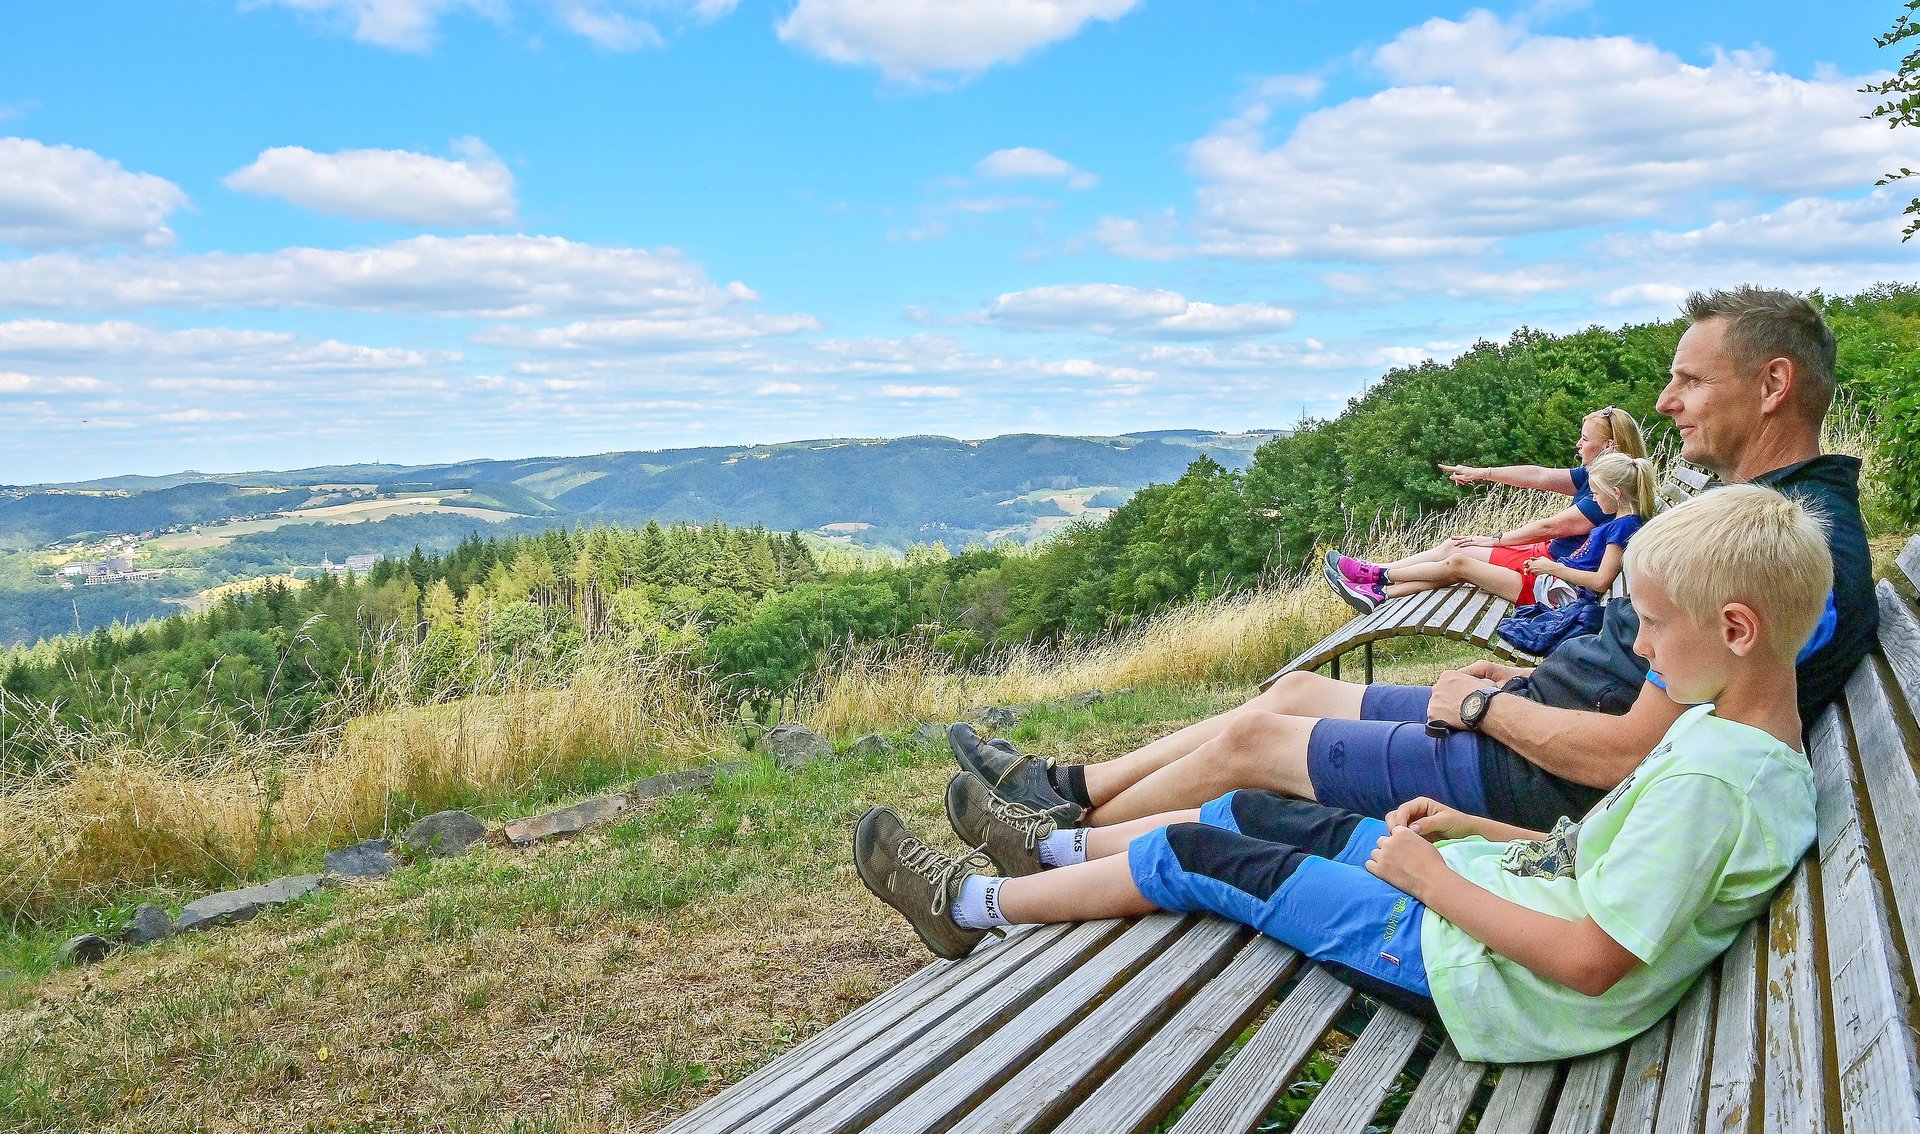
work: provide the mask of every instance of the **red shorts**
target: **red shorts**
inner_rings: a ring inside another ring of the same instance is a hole
[[[1524,564],[1531,559],[1548,555],[1548,541],[1490,549],[1490,563],[1517,572],[1522,577],[1516,605],[1525,605],[1539,601],[1535,596],[1535,585],[1539,576],[1525,569]]]

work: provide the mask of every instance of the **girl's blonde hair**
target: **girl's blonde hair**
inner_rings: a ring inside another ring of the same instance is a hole
[[[1647,452],[1640,428],[1635,418],[1624,410],[1611,406],[1591,412],[1586,419],[1598,421],[1614,447],[1614,452],[1633,458],[1646,458]]]
[[[1653,465],[1648,458],[1626,456],[1619,453],[1605,453],[1596,458],[1589,468],[1589,484],[1605,487],[1620,498],[1615,514],[1629,510],[1644,519],[1652,518],[1655,508]]]

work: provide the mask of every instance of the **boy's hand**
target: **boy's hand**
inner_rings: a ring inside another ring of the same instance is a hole
[[[1433,687],[1427,714],[1428,720],[1437,720],[1456,730],[1466,728],[1459,715],[1461,705],[1467,694],[1475,689],[1494,688],[1493,682],[1460,670],[1451,670],[1443,673]]]
[[[1379,840],[1367,863],[1367,869],[1376,876],[1412,896],[1423,900],[1433,883],[1450,875],[1451,871],[1437,849],[1411,827],[1402,825],[1391,829],[1390,833]]]
[[[1389,828],[1408,827],[1428,842],[1465,837],[1479,832],[1472,823],[1473,817],[1429,797],[1417,797],[1402,804],[1386,815],[1385,821]]]

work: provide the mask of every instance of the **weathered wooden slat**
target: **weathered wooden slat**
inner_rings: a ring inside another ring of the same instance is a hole
[[[1906,750],[1891,698],[1880,673],[1870,659],[1856,671],[1846,686],[1845,699],[1857,746],[1860,768],[1886,870],[1881,875],[1893,899],[1894,913],[1907,943],[1920,941],[1920,777],[1916,777],[1913,757]],[[1913,956],[1905,957],[1903,986],[1912,990],[1916,977]]]
[[[1512,604],[1504,599],[1495,599],[1488,607],[1470,633],[1470,639],[1477,642],[1491,642],[1497,633],[1498,622],[1512,612]]]
[[[1920,589],[1920,536],[1915,536],[1901,549],[1896,558],[1897,565],[1915,587]]]
[[[1142,1129],[1170,1108],[1241,1030],[1252,1022],[1280,984],[1298,970],[1302,958],[1296,951],[1268,937],[1256,936],[1246,944],[1228,967],[1179,1007],[1179,1012],[1056,1128],[1054,1134],[1114,1134]]]
[[[1564,1080],[1548,1130],[1549,1134],[1600,1134],[1608,1122],[1624,1056],[1624,1047],[1618,1047],[1568,1062]]]
[[[805,1123],[807,1130],[824,1132],[862,1128],[871,1119],[871,1131],[894,1134],[943,1129],[991,1092],[1087,1013],[1090,1007],[1133,976],[1201,921],[1196,917],[1157,913],[1140,919],[1023,1010],[991,1030],[991,1044],[950,1044],[938,1073],[907,1094],[898,1083],[876,1090],[874,1075],[863,1079],[816,1110]]]
[[[1225,967],[1253,931],[1220,918],[1205,918],[1048,1048],[1044,1058],[1029,1063],[951,1129],[957,1134],[980,1134],[987,1131],[1047,1128],[1092,1091],[1110,1069],[1124,1061],[1176,1007]]]
[[[1533,1134],[1538,1130],[1541,1118],[1562,1065],[1553,1063],[1510,1064],[1502,1069],[1498,1082],[1477,1127],[1480,1134]]]
[[[1173,1128],[1172,1134],[1211,1134],[1250,1130],[1292,1078],[1334,1018],[1355,994],[1317,966],[1309,970],[1249,1041]]]
[[[1744,926],[1719,963],[1720,973],[1704,1124],[1708,1131],[1729,1131],[1747,1128],[1757,1111],[1760,1046],[1758,1038],[1759,995],[1759,918]]]
[[[1653,1130],[1663,1081],[1671,1027],[1670,1015],[1632,1041],[1628,1046],[1609,1134],[1650,1134]]]
[[[765,1100],[787,1094],[795,1084],[806,1083],[822,1068],[830,1067],[876,1036],[888,1032],[944,993],[977,977],[996,983],[1032,953],[1063,936],[1069,926],[1023,927],[1004,940],[979,949],[958,962],[938,962],[925,967],[726,1090],[665,1129],[664,1134],[726,1131],[763,1109]]]
[[[1358,1134],[1365,1130],[1414,1052],[1426,1028],[1423,1020],[1385,1005],[1380,1007],[1345,1056],[1294,1129],[1296,1134]]]
[[[1763,1130],[1782,1133],[1825,1134],[1828,1125],[1822,1097],[1827,1079],[1824,1057],[1826,1022],[1816,948],[1819,930],[1813,899],[1816,882],[1811,855],[1792,874],[1775,897],[1765,921],[1767,943],[1763,1089]]]
[[[1422,621],[1424,627],[1435,633],[1444,633],[1445,629],[1457,615],[1460,609],[1472,600],[1478,592],[1476,588],[1462,585],[1448,588],[1442,592],[1445,597],[1433,607]]]
[[[1867,846],[1868,830],[1862,815],[1860,774],[1850,738],[1836,711],[1830,708],[1816,725],[1810,746],[1818,793],[1820,875],[1832,1002],[1833,1045],[1839,1071],[1841,1119],[1846,1129],[1864,1131],[1909,1131],[1920,1129],[1920,1070],[1916,1069],[1913,1039],[1906,1022],[1903,964],[1893,953],[1891,916]]]
[[[1881,650],[1893,672],[1903,700],[1920,716],[1920,617],[1916,617],[1913,607],[1903,600],[1890,582],[1882,579],[1877,588],[1880,616],[1879,642]]]
[[[1449,637],[1463,640],[1474,623],[1484,612],[1490,603],[1498,600],[1497,596],[1476,590],[1472,592],[1468,600],[1459,607],[1442,631]]]
[[[1488,1069],[1485,1063],[1462,1061],[1449,1039],[1444,1042],[1432,1059],[1394,1129],[1394,1134],[1455,1134]]]
[[[1704,491],[1711,482],[1711,474],[1704,470],[1690,464],[1677,461],[1668,469],[1668,477],[1693,493]]]
[[[1717,982],[1716,970],[1710,967],[1684,996],[1671,1017],[1671,1034],[1654,1128],[1657,1134],[1692,1134],[1700,1129],[1708,1075],[1708,1054]]]

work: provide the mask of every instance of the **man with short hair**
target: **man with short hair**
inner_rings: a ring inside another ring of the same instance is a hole
[[[1354,684],[1303,672],[1290,673],[1246,704],[1111,761],[1085,766],[1057,765],[984,743],[964,725],[949,734],[962,766],[1004,798],[1060,820],[1103,826],[1203,803],[1235,788],[1264,788],[1377,816],[1418,795],[1522,826],[1545,827],[1562,814],[1580,815],[1637,765],[1686,708],[1669,697],[1631,648],[1639,623],[1630,600],[1610,601],[1599,633],[1569,639],[1531,670],[1483,660],[1444,674],[1432,688]],[[1689,321],[1656,406],[1678,429],[1684,458],[1711,471],[1721,483],[1759,483],[1793,495],[1824,517],[1836,575],[1830,609],[1797,667],[1800,715],[1810,726],[1866,654],[1878,627],[1870,564],[1858,503],[1859,460],[1819,453],[1820,430],[1834,391],[1835,341],[1813,304],[1787,292],[1742,287],[1690,296],[1684,309]],[[1429,736],[1428,719],[1450,726],[1445,736]]]

